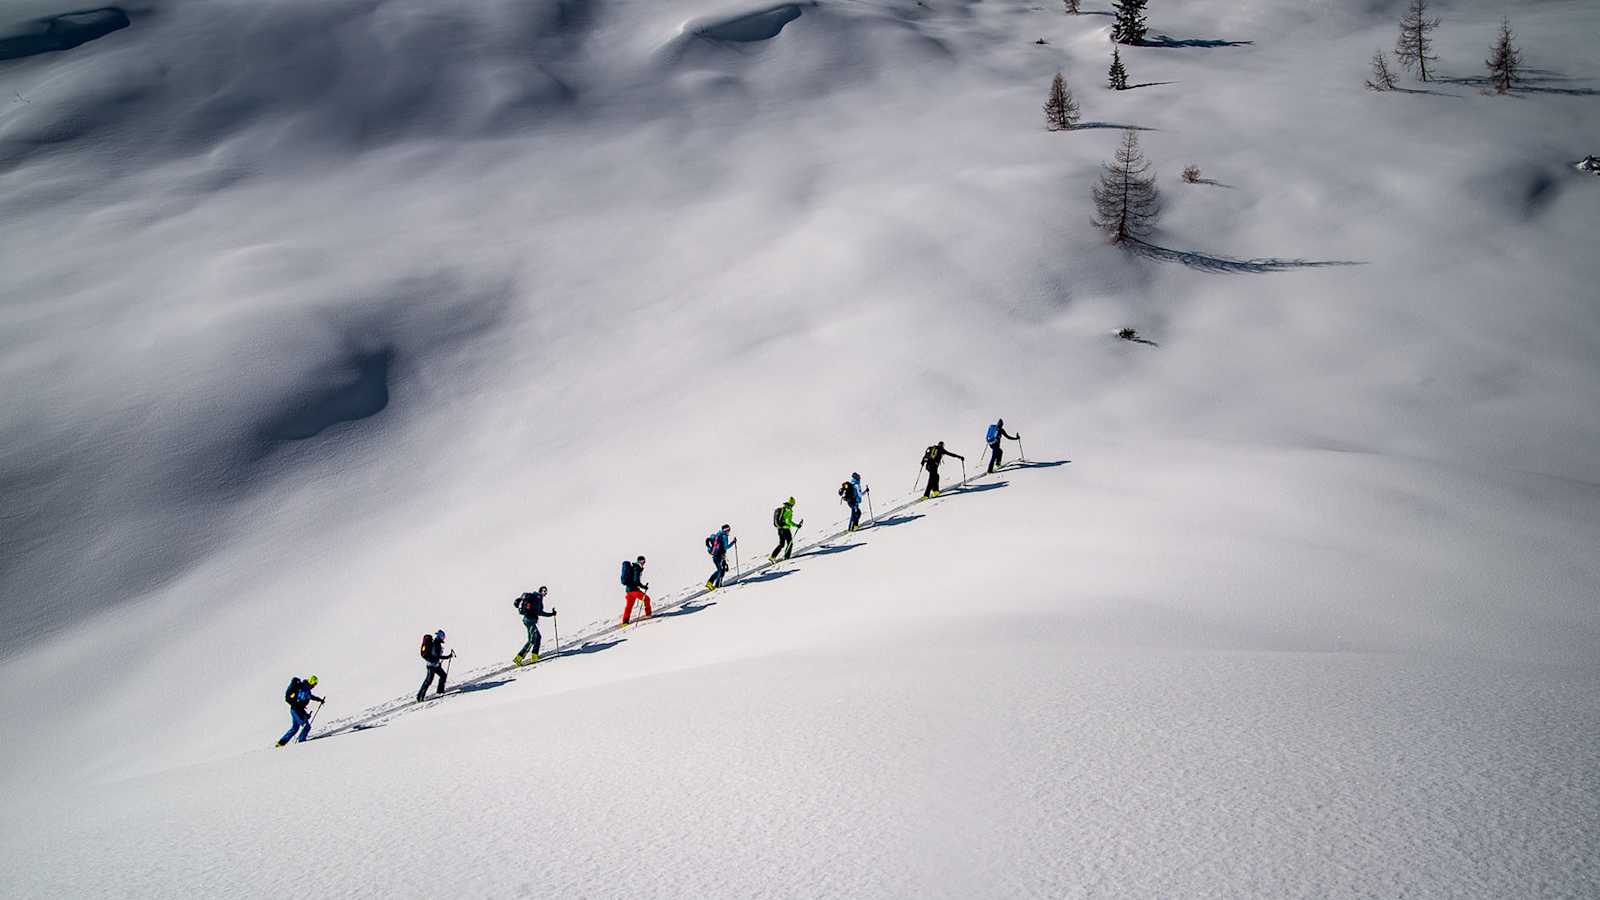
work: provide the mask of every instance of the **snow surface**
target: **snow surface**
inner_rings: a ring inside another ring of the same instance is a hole
[[[0,712],[0,880],[7,896],[524,895],[563,890],[580,896],[1597,897],[1600,875],[1600,263],[1591,247],[1600,194],[1570,161],[1600,144],[1599,8],[1587,2],[1441,3],[1439,82],[1385,95],[1361,90],[1372,49],[1390,47],[1400,3],[1154,2],[1151,46],[1124,49],[1133,91],[1103,90],[1109,17],[1026,3],[878,0],[746,5],[666,1],[255,0],[95,7],[29,0],[0,16]],[[813,537],[842,516],[832,489],[860,470],[880,511],[905,500],[922,446],[944,438],[976,468],[984,426],[1000,414],[1042,466],[1010,470],[619,635],[594,631],[620,612],[617,562],[643,552],[657,596],[680,598],[708,573],[702,536],[731,521],[747,567],[771,547],[770,508],[792,493]],[[418,636],[446,627],[463,672],[502,668],[522,640],[511,598],[546,583],[575,652],[356,732],[276,751],[288,675],[317,672],[329,701],[318,730],[415,690]],[[1089,227],[1089,189],[1125,126],[1137,126],[1167,203],[1154,251],[1126,254]],[[1508,11],[1533,77],[1514,97],[1483,96],[1480,61]],[[1083,109],[1084,127],[1048,134],[1040,107],[1059,68]],[[39,24],[65,15],[82,44],[44,47]],[[1128,326],[1160,346],[1116,340]]]

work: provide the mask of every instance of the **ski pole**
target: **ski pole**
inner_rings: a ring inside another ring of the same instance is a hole
[[[968,479],[967,472],[965,465],[965,459],[960,460],[963,472],[962,485],[966,484]]]
[[[742,564],[740,560],[740,555],[737,546],[736,540],[733,547],[736,557],[736,583],[742,576]]]
[[[869,511],[870,515],[869,526],[875,525],[875,513],[872,502],[870,498],[870,492],[868,492],[867,499],[869,506]]]
[[[552,614],[552,626],[554,635],[555,653],[551,657],[559,656],[560,652],[559,629],[558,616]]]
[[[312,714],[308,720],[304,734],[309,735],[312,724],[322,708],[324,701],[319,700],[317,709],[312,712]]]
[[[912,489],[913,494],[921,482],[923,473],[923,467],[919,462],[917,476]]]
[[[1019,446],[1019,462],[1026,462],[1025,450],[1023,449],[1022,440],[1020,434],[1017,439]]]

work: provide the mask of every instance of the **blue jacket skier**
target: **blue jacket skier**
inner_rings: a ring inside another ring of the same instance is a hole
[[[858,529],[861,512],[862,496],[855,480],[847,480],[841,484],[838,494],[842,501],[847,504],[851,512],[848,530],[852,532]]]
[[[730,549],[737,543],[737,539],[731,537],[731,526],[725,523],[719,530],[706,538],[707,551],[713,558],[715,569],[706,583],[706,589],[711,590],[721,587],[728,567],[726,556]]]
[[[514,664],[519,666],[538,662],[541,643],[541,636],[538,626],[539,617],[556,617],[556,610],[545,611],[544,604],[548,588],[542,585],[537,592],[525,593],[514,601],[515,608],[521,613],[527,636],[526,642],[513,660]]]
[[[308,711],[308,704],[313,701],[321,704],[325,699],[315,695],[311,690],[318,684],[318,677],[312,674],[303,680],[296,676],[292,678],[285,692],[285,701],[290,707],[292,722],[290,727],[276,743],[276,747],[283,747],[298,733],[298,742],[304,742],[308,737],[312,716]]]
[[[444,653],[445,633],[442,629],[431,635],[424,635],[421,644],[420,655],[427,665],[427,670],[424,681],[416,696],[416,701],[421,702],[435,677],[439,680],[436,696],[444,693],[446,685],[447,673],[440,663],[444,660],[453,658],[454,652]]]
[[[988,428],[985,439],[991,452],[991,457],[986,471],[991,474],[1000,465],[1003,458],[1001,443],[1001,438],[1016,440],[1020,440],[1020,433],[1013,435],[1005,431],[1003,418],[999,420]]]

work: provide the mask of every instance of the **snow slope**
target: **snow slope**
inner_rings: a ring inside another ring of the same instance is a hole
[[[1385,96],[1359,89],[1372,49],[1390,46],[1398,4],[1191,3],[1150,13],[1159,44],[1125,52],[1134,91],[1101,90],[1109,18],[1017,2],[869,2],[724,6],[687,2],[156,2],[122,9],[130,24],[68,49],[21,53],[39,21],[83,10],[51,0],[0,13],[0,332],[0,540],[1,880],[20,896],[408,895],[431,883],[474,897],[568,890],[584,896],[1591,896],[1600,891],[1600,609],[1600,311],[1590,239],[1600,195],[1570,164],[1600,144],[1592,4],[1536,1],[1509,10],[1535,78],[1514,98],[1479,96],[1475,78],[1502,8],[1477,1],[1441,6],[1441,83]],[[703,534],[731,521],[747,563],[768,549],[770,508],[792,492],[812,526],[840,517],[831,489],[854,468],[886,499],[903,496],[922,446],[941,438],[973,458],[994,415],[1023,431],[1030,457],[1065,464],[1004,472],[762,581],[716,593],[626,635],[366,730],[275,752],[288,674],[318,672],[336,721],[414,689],[417,635],[445,626],[465,668],[500,666],[521,641],[510,598],[545,583],[568,631],[617,613],[616,561],[644,552],[658,595],[704,580]],[[1087,226],[1089,188],[1121,132],[1136,125],[1168,203],[1152,256],[1124,254]],[[1064,70],[1092,127],[1048,135],[1039,108],[1054,71]],[[1161,346],[1115,341],[1127,325]],[[1216,183],[1180,184],[1189,162]]]

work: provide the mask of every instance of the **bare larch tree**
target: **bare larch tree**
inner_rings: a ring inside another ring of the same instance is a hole
[[[1486,60],[1491,84],[1499,94],[1508,94],[1519,79],[1522,68],[1520,51],[1515,48],[1510,24],[1508,18],[1503,18],[1495,45],[1492,47],[1491,56]]]
[[[1108,232],[1113,243],[1141,239],[1151,232],[1160,210],[1159,196],[1148,163],[1140,152],[1136,132],[1127,129],[1113,161],[1105,166],[1100,181],[1093,189],[1096,213],[1092,223]]]
[[[1113,52],[1113,57],[1108,74],[1108,83],[1110,88],[1114,90],[1124,90],[1128,89],[1127,73],[1120,58],[1119,50],[1114,45]]]
[[[1079,109],[1066,85],[1062,74],[1058,72],[1052,81],[1047,101],[1044,108],[1047,130],[1054,131],[1069,130],[1079,119]]]
[[[1405,68],[1418,70],[1420,81],[1429,81],[1427,63],[1436,61],[1437,57],[1429,54],[1432,48],[1431,33],[1440,23],[1440,19],[1427,16],[1428,0],[1409,0],[1408,8],[1401,20],[1394,53]]]
[[[1381,50],[1375,51],[1371,64],[1371,76],[1365,83],[1368,89],[1376,91],[1393,91],[1397,86],[1395,77],[1392,71],[1388,66],[1384,55]]]

